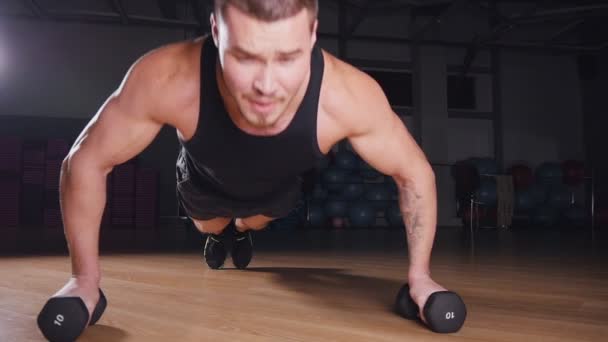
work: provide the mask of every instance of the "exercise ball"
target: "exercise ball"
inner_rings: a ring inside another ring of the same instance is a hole
[[[534,180],[533,170],[529,166],[521,164],[516,164],[509,168],[509,173],[512,177],[514,189],[516,190],[525,189],[532,185]]]
[[[308,204],[307,221],[310,226],[315,227],[320,227],[326,224],[326,217],[324,207],[321,203],[314,202]]]
[[[388,224],[393,227],[402,227],[404,226],[403,217],[401,212],[400,207],[398,202],[392,202],[385,210],[385,218]]]
[[[297,228],[301,223],[298,211],[294,208],[287,216],[273,220],[271,224],[272,228],[278,230],[292,230]]]
[[[475,194],[476,200],[483,205],[492,206],[497,203],[497,187],[495,179],[486,177],[483,177],[480,182],[480,185],[478,189]]]
[[[341,196],[342,199],[350,201],[358,199],[364,194],[365,190],[364,186],[363,181],[360,176],[354,175],[348,175],[346,183],[342,189]]]
[[[451,166],[451,175],[454,180],[455,184],[455,192],[456,198],[460,198],[467,197],[477,189],[479,185],[480,181],[480,177],[476,167],[469,161],[460,161]]]
[[[468,160],[477,170],[480,175],[495,175],[499,173],[499,169],[498,164],[493,158],[481,158],[475,157]]]
[[[340,198],[335,198],[330,197],[325,203],[324,207],[326,215],[330,218],[340,217],[344,217],[347,215],[348,207],[348,202]]]
[[[358,160],[359,170],[359,174],[365,178],[369,179],[373,179],[383,175],[382,174],[366,162],[366,161],[359,157]]]
[[[357,201],[350,206],[348,210],[348,214],[349,222],[352,227],[358,228],[371,227],[375,222],[376,216],[376,212],[372,204],[367,201]]]
[[[315,184],[310,194],[310,198],[314,200],[322,200],[328,197],[328,192],[327,190],[323,188],[321,184]]]
[[[515,203],[514,208],[516,212],[526,212],[536,207],[539,203],[536,202],[531,191],[527,190],[521,190],[515,192]]]
[[[340,217],[335,217],[331,219],[331,226],[335,229],[342,229],[346,227],[346,223],[344,218]]]
[[[537,207],[546,202],[547,196],[547,192],[544,186],[542,186],[538,184],[532,184],[529,188],[525,190],[529,193],[533,202],[533,208]]]
[[[562,167],[563,179],[564,184],[571,186],[576,186],[581,184],[584,182],[585,172],[585,167],[582,161],[571,160],[567,160],[562,163]]]
[[[390,204],[389,203],[391,196],[389,188],[383,183],[376,183],[372,184],[369,184],[366,192],[365,197],[375,209],[383,209]]]
[[[538,183],[542,185],[549,186],[559,184],[561,184],[563,180],[563,175],[562,171],[561,164],[554,162],[545,162],[537,167],[536,172],[536,178]]]
[[[391,197],[392,198],[398,198],[399,193],[399,189],[397,184],[393,178],[392,177],[388,177],[386,180],[386,185],[388,190]]]
[[[540,227],[549,227],[553,226],[557,223],[559,216],[559,210],[555,208],[548,205],[542,205],[533,212],[532,217],[532,223]]]
[[[343,150],[336,153],[334,159],[334,165],[339,168],[350,172],[358,168],[358,161],[356,155],[352,152],[347,150]]]
[[[549,189],[548,194],[547,203],[551,206],[558,209],[564,209],[570,206],[572,196],[571,192],[567,187],[563,186],[556,186]]]
[[[328,155],[323,156],[317,160],[315,164],[315,168],[318,170],[323,170],[330,166],[332,158],[330,154],[326,154]]]
[[[346,183],[347,173],[342,169],[335,167],[331,166],[322,171],[322,181],[325,188],[331,192],[340,192]]]
[[[588,215],[585,209],[579,206],[571,206],[564,211],[564,216],[568,224],[578,227],[583,226],[585,223]]]

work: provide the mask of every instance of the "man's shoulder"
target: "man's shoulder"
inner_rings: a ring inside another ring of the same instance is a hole
[[[171,81],[177,78],[184,77],[192,77],[193,73],[193,68],[199,68],[201,46],[202,42],[199,40],[183,41],[167,44],[154,49],[143,55],[137,62],[140,66],[143,72],[151,74],[155,78],[160,81]]]
[[[373,78],[363,71],[348,63],[324,51],[325,69],[321,96],[323,109],[332,116],[351,118],[373,106],[377,101],[382,101],[383,93],[379,85]]]
[[[143,96],[149,101],[153,102],[159,110],[156,114],[159,121],[170,123],[176,114],[182,111],[198,99],[200,92],[200,62],[201,40],[171,43],[154,49],[140,57],[130,71],[130,78],[134,79]]]

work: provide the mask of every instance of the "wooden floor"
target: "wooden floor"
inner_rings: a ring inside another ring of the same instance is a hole
[[[473,251],[467,237],[459,230],[447,230],[438,232],[432,267],[434,280],[462,295],[468,307],[468,318],[462,330],[455,334],[439,335],[414,322],[404,320],[392,312],[394,297],[407,276],[407,259],[402,232],[314,233],[286,232],[267,232],[256,235],[256,255],[248,270],[208,270],[197,251],[187,250],[171,253],[106,253],[102,254],[103,288],[109,300],[108,310],[97,325],[88,329],[79,341],[402,341],[608,341],[608,272],[604,245],[595,245],[578,232],[527,234],[523,232],[480,232]],[[44,341],[35,323],[36,315],[48,297],[64,284],[69,275],[69,262],[65,255],[22,255],[0,257],[0,341]]]

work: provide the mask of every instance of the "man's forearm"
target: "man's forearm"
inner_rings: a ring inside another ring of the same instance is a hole
[[[433,173],[430,171],[416,178],[398,179],[397,183],[399,186],[399,199],[401,211],[406,227],[406,231],[410,264],[409,271],[409,276],[413,277],[425,275],[430,275],[430,262],[431,252],[435,236],[437,219],[437,200],[435,178]]]
[[[65,161],[62,167],[60,183],[60,198],[65,234],[70,254],[72,266],[72,275],[93,281],[98,281],[100,277],[99,258],[99,233],[101,220],[106,201],[106,173],[100,170],[77,163],[72,163]]]

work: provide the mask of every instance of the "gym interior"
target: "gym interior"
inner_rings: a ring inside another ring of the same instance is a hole
[[[303,175],[302,197],[292,212],[254,233],[254,257],[248,269],[208,269],[201,256],[206,237],[196,229],[177,202],[175,162],[180,148],[174,127],[164,126],[151,145],[132,160],[115,167],[107,178],[107,205],[100,223],[99,255],[107,307],[102,318],[84,331],[77,341],[423,341],[604,341],[607,333],[608,162],[605,155],[608,121],[608,4],[602,1],[319,0],[318,44],[328,52],[369,74],[380,84],[394,110],[426,154],[436,176],[438,215],[431,264],[432,279],[459,295],[466,306],[466,320],[458,331],[442,334],[429,329],[418,319],[405,319],[397,308],[400,288],[407,283],[408,257],[406,234],[396,183],[361,159],[346,140],[336,144],[319,165]],[[71,276],[71,265],[63,227],[60,200],[60,167],[76,138],[140,56],[160,46],[209,34],[212,0],[91,0],[87,1],[3,0],[0,11],[0,341],[46,341],[36,322],[44,302]]]

